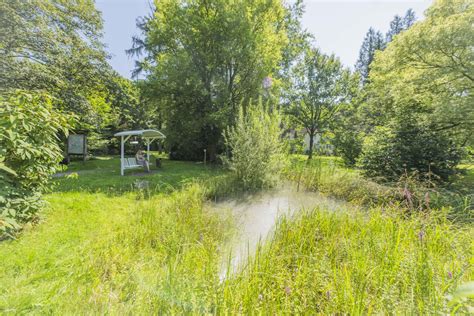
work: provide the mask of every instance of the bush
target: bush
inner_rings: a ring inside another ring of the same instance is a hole
[[[364,141],[361,155],[357,163],[363,170],[366,175],[372,177],[382,177],[386,179],[392,180],[396,179],[405,174],[416,174],[419,179],[426,180],[447,180],[450,175],[454,173],[456,167],[460,161],[462,156],[460,149],[451,141],[447,135],[434,131],[426,126],[408,121],[399,122],[390,127],[377,127],[372,134],[367,137]]]
[[[362,133],[354,129],[346,129],[348,130],[340,131],[336,132],[334,137],[333,142],[335,146],[337,154],[342,158],[345,165],[348,166],[352,166],[356,164],[357,159],[360,155],[362,149],[363,137]]]
[[[237,180],[241,185],[244,190],[252,190],[275,185],[279,178],[280,172],[283,166],[284,159],[282,142],[280,138],[280,114],[275,110],[267,110],[261,101],[256,105],[251,103],[248,107],[240,109],[236,125],[237,126],[228,128],[224,133],[225,142],[231,152],[230,157],[225,157],[224,162],[235,174]]]
[[[44,95],[33,95],[20,91],[13,94],[0,98],[0,228],[0,237],[11,236],[22,224],[35,219],[37,211],[44,205],[40,195],[47,187],[49,177],[55,172],[59,162],[62,158],[61,149],[58,145],[59,140],[57,136],[59,132],[66,132],[67,121],[64,116],[54,110],[50,99]]]

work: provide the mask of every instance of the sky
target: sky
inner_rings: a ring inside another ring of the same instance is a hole
[[[315,38],[315,45],[328,54],[333,53],[340,58],[345,65],[351,67],[355,64],[362,41],[370,26],[385,33],[394,15],[403,15],[410,7],[414,10],[418,18],[423,18],[423,13],[431,4],[433,0],[304,0],[306,9],[302,21],[303,27],[313,34]],[[97,7],[102,13],[104,21],[104,41],[107,46],[107,50],[112,56],[110,62],[113,68],[125,77],[130,78],[131,72],[134,67],[134,60],[126,55],[125,50],[130,48],[132,44],[132,36],[140,34],[136,26],[136,18],[146,15],[150,12],[150,0],[96,0]]]

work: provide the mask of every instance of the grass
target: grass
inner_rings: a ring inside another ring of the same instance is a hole
[[[202,211],[202,191],[196,186],[164,196],[158,195],[146,200],[138,200],[133,196],[112,197],[99,193],[58,193],[49,197],[51,207],[46,216],[46,221],[38,227],[27,232],[18,240],[3,243],[0,248],[0,257],[5,258],[0,264],[0,313],[53,313],[57,314],[108,313],[135,313],[199,311],[208,307],[213,292],[208,290],[218,283],[219,253],[218,247],[225,239],[229,222]]]
[[[206,179],[221,175],[223,170],[209,166],[205,166],[201,163],[197,163],[178,161],[162,160],[162,168],[157,168],[151,165],[151,173],[147,174],[141,169],[133,169],[125,171],[125,176],[120,176],[120,158],[109,156],[91,160],[83,164],[82,162],[72,162],[67,169],[68,173],[74,173],[71,175],[55,179],[55,184],[54,191],[59,192],[75,192],[80,191],[93,193],[94,192],[102,192],[108,194],[115,195],[136,190],[136,183],[142,181],[147,181],[150,190],[154,193],[171,192],[197,179]]]
[[[351,211],[336,213],[316,209],[301,213],[295,218],[288,218],[281,220],[272,239],[261,248],[242,274],[227,281],[225,286],[222,311],[226,312],[279,314],[282,310],[290,314],[396,314],[437,314],[452,311],[447,295],[455,290],[459,284],[473,279],[472,258],[473,254],[471,242],[474,231],[473,227],[455,225],[440,217],[424,216],[417,214],[407,218],[401,216],[397,209],[383,211],[376,209],[367,212]]]
[[[461,284],[473,279],[473,225],[447,220],[447,209],[407,213],[395,204],[372,204],[371,210],[335,213],[320,209],[306,210],[291,218],[282,218],[273,237],[262,245],[243,270],[221,282],[219,275],[227,240],[236,229],[229,215],[207,212],[204,201],[217,193],[222,195],[235,189],[222,170],[188,162],[163,161],[163,169],[153,174],[120,177],[118,158],[107,157],[82,163],[73,163],[68,170],[77,172],[77,176],[57,178],[55,190],[46,196],[50,206],[42,215],[44,220],[37,226],[27,227],[18,239],[0,243],[0,314],[7,314],[180,314],[184,313],[213,314],[280,314],[284,313],[361,314],[379,313],[422,314],[432,313],[465,312],[468,301],[461,306],[451,303],[448,297]],[[344,169],[337,160],[326,158],[303,174],[287,169],[287,176],[307,187],[358,203],[363,201],[364,195],[379,196],[380,192],[370,192],[375,187],[356,185],[361,180],[355,171]],[[137,188],[137,180],[148,182],[148,188]]]

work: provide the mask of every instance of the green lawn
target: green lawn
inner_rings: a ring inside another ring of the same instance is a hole
[[[473,225],[446,220],[446,210],[407,214],[396,205],[380,207],[374,203],[370,210],[358,211],[349,207],[345,212],[336,213],[321,209],[307,210],[294,217],[281,220],[273,237],[260,247],[245,269],[221,282],[220,277],[222,259],[228,238],[238,230],[229,214],[217,214],[208,211],[205,202],[210,190],[227,191],[221,180],[226,174],[220,169],[189,162],[163,161],[163,168],[149,175],[134,176],[130,170],[121,178],[118,158],[105,157],[81,163],[75,161],[68,170],[77,172],[77,176],[56,178],[57,186],[46,197],[50,205],[42,214],[42,222],[35,226],[26,228],[17,240],[0,242],[0,314],[107,314],[208,313],[212,314],[261,313],[359,314],[376,313],[424,314],[431,313],[465,312],[469,302],[453,302],[448,299],[459,285],[474,279],[473,262]],[[359,197],[374,188],[366,186],[357,191],[357,172],[341,168],[337,160],[326,158],[312,167],[306,183],[336,195]],[[146,194],[135,186],[137,181],[148,181],[150,194]],[[349,181],[350,185],[342,185],[340,181]]]
[[[87,161],[86,163],[78,162],[72,162],[67,168],[67,172],[71,172],[74,174],[59,178],[55,178],[55,183],[54,191],[59,192],[75,192],[79,191],[90,192],[103,192],[109,194],[119,194],[136,190],[136,182],[148,181],[149,189],[155,193],[162,192],[170,192],[180,188],[185,184],[196,179],[208,179],[218,175],[222,174],[222,170],[218,168],[210,166],[205,166],[201,163],[174,161],[163,159],[161,168],[157,168],[152,165],[150,174],[146,174],[143,169],[130,169],[125,171],[125,176],[120,175],[120,157],[100,157]]]

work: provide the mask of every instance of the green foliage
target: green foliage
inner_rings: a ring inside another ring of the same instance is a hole
[[[366,34],[362,44],[359,52],[359,56],[357,61],[355,67],[357,71],[360,75],[361,82],[364,83],[367,81],[370,71],[370,66],[375,56],[375,52],[379,50],[383,50],[385,46],[385,42],[382,34],[380,31],[376,31],[371,27]]]
[[[438,179],[447,180],[454,171],[460,161],[462,156],[460,151],[457,147],[449,138],[442,134],[434,132],[428,127],[412,122],[405,120],[392,127],[378,127],[369,135],[365,138],[361,155],[358,164],[363,170],[365,174],[371,177],[380,177],[392,180],[397,179],[405,173],[417,173],[420,179],[430,180],[436,180]]]
[[[283,166],[284,158],[282,145],[280,137],[280,115],[275,109],[266,109],[261,102],[255,104],[251,103],[246,107],[241,107],[235,127],[230,127],[224,132],[225,142],[230,151],[230,157],[225,157],[224,161],[231,171],[233,171],[237,180],[244,190],[253,190],[273,186],[278,182],[280,171]]]
[[[309,152],[309,160],[312,157],[314,138],[317,133],[322,133],[329,125],[334,118],[335,114],[339,111],[342,104],[350,100],[355,88],[355,81],[349,70],[345,69],[340,62],[334,55],[328,56],[322,53],[317,49],[307,49],[296,65],[293,70],[293,85],[290,99],[291,103],[286,110],[287,113],[298,127],[303,127],[310,137]]]
[[[251,0],[238,1],[216,0],[209,1],[168,0],[155,2],[154,13],[138,23],[143,32],[143,39],[136,39],[130,53],[145,54],[144,60],[139,65],[139,70],[149,71],[146,83],[153,98],[158,100],[166,135],[172,158],[202,160],[204,148],[212,161],[223,148],[222,131],[229,125],[233,125],[241,101],[246,102],[260,94],[262,87],[262,79],[277,72],[287,43],[286,28],[288,21],[288,12],[281,0]]]
[[[0,92],[18,89],[29,91],[42,90],[55,97],[53,101],[55,107],[63,109],[68,112],[73,112],[79,116],[79,122],[88,125],[98,125],[102,119],[101,115],[104,111],[104,102],[95,102],[103,91],[103,83],[111,71],[106,61],[107,56],[101,41],[102,21],[100,13],[96,9],[93,0],[72,1],[62,0],[7,0],[0,3],[0,54],[2,58],[0,65]]]
[[[473,253],[471,245],[473,227],[455,225],[433,214],[428,216],[417,214],[409,217],[401,216],[397,208],[375,209],[360,211],[335,212],[317,208],[299,213],[293,218],[284,218],[277,225],[274,236],[261,247],[239,275],[225,281],[222,304],[217,313],[228,314],[240,313],[245,314],[349,314],[354,315],[377,314],[448,314],[458,308],[459,313],[468,313],[469,301],[458,307],[450,305],[447,295],[455,292],[459,286],[473,278],[473,269],[470,263]]]
[[[346,166],[354,166],[358,157],[362,149],[363,137],[364,139],[363,125],[358,111],[360,100],[363,95],[360,91],[354,91],[354,97],[351,103],[344,104],[336,114],[334,119],[330,126],[330,128],[334,136],[332,140],[332,143],[335,147],[336,154],[342,158]]]
[[[50,98],[44,95],[33,95],[23,92],[17,92],[0,100],[0,185],[1,189],[0,202],[0,233],[11,235],[14,230],[20,228],[19,225],[35,219],[37,212],[43,205],[41,194],[47,187],[49,177],[55,172],[59,162],[62,158],[62,152],[58,144],[58,133],[66,133],[68,124],[64,116],[53,109]]]
[[[364,84],[368,82],[369,76],[374,58],[377,51],[383,51],[389,43],[393,40],[396,35],[409,28],[415,23],[416,19],[414,11],[409,8],[403,18],[396,14],[390,24],[389,29],[384,38],[380,31],[375,31],[371,26],[369,29],[364,39],[359,52],[359,57],[356,63],[355,68],[360,75],[361,83]]]
[[[401,153],[397,149],[397,145],[395,142],[397,139],[396,135],[392,130],[387,127],[376,127],[372,134],[368,135],[364,139],[362,156],[359,159],[358,164],[364,171],[366,175],[373,177],[386,177],[392,180],[404,172],[404,163],[401,157]]]
[[[441,0],[435,2],[427,12],[427,18],[415,24],[407,30],[397,35],[384,51],[377,53],[371,68],[370,83],[367,88],[367,102],[359,109],[365,124],[364,130],[369,134],[373,133],[365,143],[361,160],[361,165],[368,175],[392,178],[402,175],[406,171],[411,174],[415,170],[422,179],[429,173],[433,173],[442,180],[448,180],[460,158],[460,148],[472,142],[472,129],[474,125],[473,90],[474,53],[472,47],[474,32],[472,27],[474,7],[471,1],[458,0],[448,1]]]
[[[427,19],[414,24],[411,28],[395,37],[385,50],[377,55],[373,64],[370,79],[371,83],[368,107],[371,125],[386,125],[393,119],[409,113],[432,130],[447,133],[461,145],[472,143],[472,129],[474,125],[474,92],[474,52],[471,47],[474,37],[474,4],[468,0],[439,0],[427,12]]]

